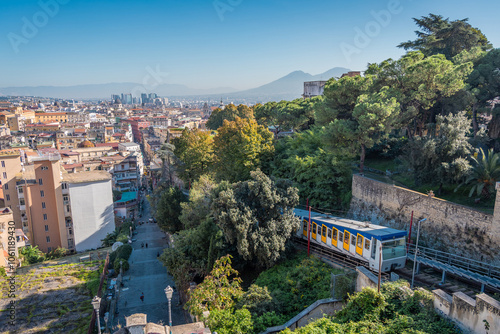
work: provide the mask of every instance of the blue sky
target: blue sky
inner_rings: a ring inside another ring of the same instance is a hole
[[[468,18],[472,25],[481,29],[495,47],[500,47],[500,25],[495,1],[387,0],[383,1],[273,0],[153,0],[143,1],[121,0],[0,0],[0,87],[14,86],[67,85],[119,82],[144,82],[151,70],[162,72],[161,82],[184,84],[194,88],[232,87],[238,89],[252,88],[272,81],[295,70],[318,74],[337,66],[364,71],[368,62],[379,62],[388,58],[397,58],[404,52],[396,47],[400,42],[415,38],[414,31],[416,27],[411,18],[433,13],[454,19]],[[373,13],[390,12],[390,19],[386,15],[381,23],[377,23]],[[355,39],[359,31],[369,37]]]

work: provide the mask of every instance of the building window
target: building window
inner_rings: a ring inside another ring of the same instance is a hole
[[[50,247],[48,247],[48,252],[51,252],[52,250],[52,248]]]
[[[49,226],[47,225],[45,225],[45,230],[46,232],[49,231]]]
[[[6,185],[3,185],[4,190],[8,190],[8,184],[4,184]]]
[[[20,194],[23,193],[23,189],[24,188],[20,187],[19,186],[18,191]]]
[[[40,192],[40,196],[43,197],[44,197],[44,192],[42,189]]]
[[[7,179],[7,173],[5,172],[3,172],[3,178],[6,179]]]
[[[25,205],[25,200],[21,198],[19,201],[20,205]]]
[[[43,166],[42,165],[41,170],[48,170],[48,167],[47,166]]]
[[[68,206],[66,208],[69,213],[70,210],[70,205],[66,205]]]
[[[43,180],[41,177],[39,180],[38,178],[39,185],[43,185]]]
[[[62,183],[61,187],[63,188],[61,189],[67,189],[67,183]]]
[[[43,214],[43,220],[47,221],[45,220],[49,219],[47,218],[47,214]]]
[[[11,195],[7,194],[5,196],[6,201],[10,201],[10,196]]]
[[[68,239],[68,248],[73,248],[74,246],[73,239]]]
[[[5,167],[5,161],[1,161],[1,167]]]
[[[73,234],[72,229],[69,229],[69,235],[72,235]]]
[[[47,243],[50,243],[50,236],[47,236],[46,239]]]
[[[45,209],[46,207],[46,206],[45,202],[42,202],[42,208]]]

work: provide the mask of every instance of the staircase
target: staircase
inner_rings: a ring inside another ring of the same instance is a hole
[[[443,271],[443,277],[442,284],[445,280],[445,274],[448,273],[481,283],[483,292],[485,285],[500,289],[500,267],[491,265],[491,264],[470,259],[453,254],[435,250],[430,248],[422,247],[418,247],[417,257],[416,262]],[[407,256],[409,260],[413,261],[415,257],[415,245],[410,244],[408,249]]]

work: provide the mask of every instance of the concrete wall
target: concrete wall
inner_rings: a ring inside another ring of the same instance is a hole
[[[454,293],[452,297],[441,290],[433,290],[434,300],[434,306],[437,312],[453,321],[461,328],[464,333],[498,333],[500,326],[500,302],[484,294],[477,295],[475,300],[460,292]],[[486,330],[486,324],[489,324],[489,330]]]
[[[377,276],[366,268],[364,267],[356,267],[357,278],[356,279],[356,292],[360,292],[363,289],[367,287],[376,288],[378,288],[378,276]]]
[[[284,325],[267,328],[267,330],[259,334],[265,334],[278,333],[283,330],[287,328],[294,330],[297,328],[305,326],[311,322],[321,318],[325,315],[331,316],[338,311],[341,310],[344,305],[341,300],[333,299],[323,299],[317,301],[286,323]]]
[[[104,181],[69,184],[69,191],[72,217],[74,229],[74,237],[75,247],[77,252],[98,248],[102,245],[101,240],[109,233],[115,231],[115,226],[111,180]]]
[[[500,218],[460,205],[403,188],[377,181],[358,175],[353,175],[351,208],[349,213],[353,218],[361,220],[369,220],[375,223],[408,231],[412,210],[414,214],[414,223],[423,218],[427,218],[426,222],[421,225],[420,241],[421,245],[482,261],[490,261],[497,265],[500,265]],[[412,233],[416,236],[416,223]],[[496,210],[497,216],[500,216],[500,210]],[[499,195],[496,201],[500,203]]]

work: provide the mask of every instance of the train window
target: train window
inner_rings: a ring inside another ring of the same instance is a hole
[[[342,243],[343,241],[343,233],[339,231],[338,234],[338,241]]]
[[[326,237],[326,233],[327,227],[323,225],[322,228],[322,236],[325,237]]]
[[[303,223],[303,231],[307,232],[308,224],[307,220],[306,222],[305,220]]]
[[[332,238],[332,233],[331,229],[328,229],[327,232],[328,238]]]
[[[316,234],[316,226],[318,226],[314,223],[311,225],[313,225],[312,232],[314,234]]]
[[[350,236],[349,232],[345,231],[344,236],[344,242],[347,246],[349,243]]]
[[[369,240],[365,238],[365,249],[368,250],[370,249],[370,240]]]
[[[362,248],[363,244],[363,237],[359,235],[357,237],[357,246],[358,248]]]
[[[332,239],[334,240],[338,240],[337,239],[338,230],[334,228],[333,231]]]
[[[351,236],[351,244],[355,246],[356,244],[356,236],[352,235]]]
[[[397,240],[387,241],[383,243],[383,260],[387,260],[400,257],[405,257],[406,253],[405,239],[395,239]]]

